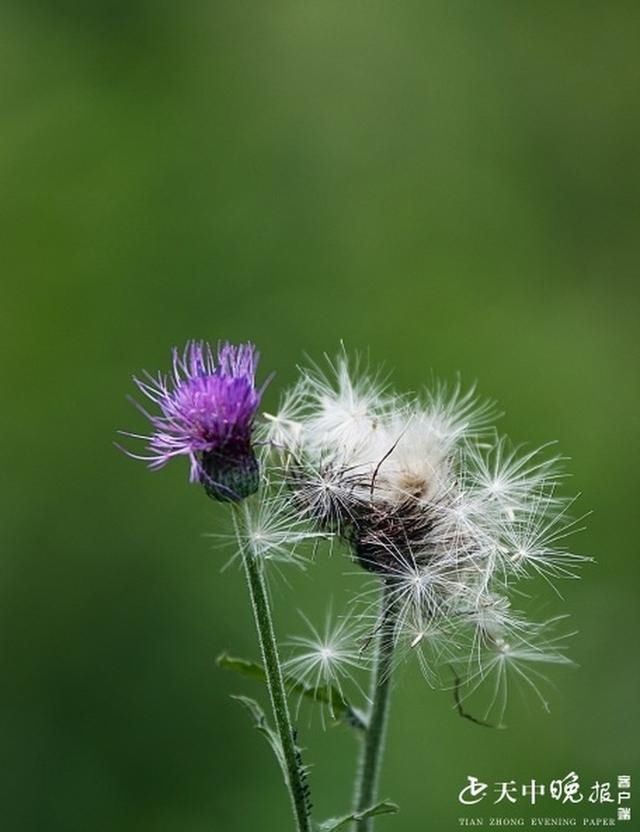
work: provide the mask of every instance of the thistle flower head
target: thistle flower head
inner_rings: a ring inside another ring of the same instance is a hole
[[[236,346],[226,343],[219,345],[216,356],[208,343],[192,341],[187,343],[182,352],[174,348],[171,374],[145,374],[143,379],[134,378],[137,388],[158,408],[159,413],[151,414],[138,405],[152,425],[150,435],[124,434],[147,441],[147,456],[130,455],[147,461],[152,469],[160,468],[175,456],[187,456],[190,461],[190,481],[202,483],[210,497],[224,501],[237,501],[257,490],[259,476],[258,465],[251,443],[253,422],[263,390],[256,388],[255,375],[259,355],[251,342]]]

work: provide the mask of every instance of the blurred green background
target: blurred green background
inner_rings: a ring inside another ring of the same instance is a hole
[[[202,535],[224,524],[224,512],[187,484],[184,464],[153,474],[113,449],[116,428],[139,430],[143,422],[127,402],[133,371],[166,367],[169,348],[190,338],[254,339],[262,351],[264,372],[277,370],[265,403],[271,408],[305,353],[335,352],[340,338],[393,370],[397,388],[416,388],[431,375],[475,381],[507,411],[501,425],[517,442],[556,439],[571,458],[571,490],[583,492],[580,509],[594,511],[575,546],[598,557],[581,581],[564,585],[565,605],[546,592],[549,614],[569,610],[578,630],[571,652],[581,669],[553,672],[552,714],[517,708],[505,732],[478,728],[454,714],[450,694],[430,691],[413,667],[400,672],[381,793],[401,803],[402,813],[377,823],[390,832],[456,829],[458,791],[471,773],[485,780],[555,778],[575,769],[585,781],[633,773],[638,747],[638,496],[637,492],[638,352],[640,10],[636,2],[374,2],[177,3],[166,0],[4,0],[0,9],[2,312],[4,404],[0,593],[0,828],[16,832],[289,830],[289,807],[274,760],[228,693],[263,694],[252,682],[231,677],[214,665],[220,650],[257,655],[245,591],[238,570],[219,573],[224,556]],[[343,727],[326,732],[302,710],[300,727],[319,819],[347,809],[356,743]],[[328,596],[341,605],[352,567],[338,555],[276,587],[279,632],[298,630],[297,606],[317,619]]]

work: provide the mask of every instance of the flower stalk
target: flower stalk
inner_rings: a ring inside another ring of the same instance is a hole
[[[364,734],[354,796],[354,809],[356,813],[361,813],[376,802],[380,772],[382,763],[390,702],[391,680],[396,629],[394,607],[391,598],[392,593],[391,582],[385,581],[381,597],[381,621],[377,638],[375,665],[372,672],[371,685],[371,702],[368,718],[368,728]],[[375,818],[369,816],[354,822],[354,832],[371,832]]]
[[[267,682],[276,728],[280,741],[285,768],[286,783],[290,795],[297,832],[310,832],[309,801],[308,789],[298,750],[296,746],[287,700],[268,596],[260,561],[245,547],[242,553],[243,561]]]

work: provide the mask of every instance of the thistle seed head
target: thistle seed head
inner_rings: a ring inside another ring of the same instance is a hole
[[[469,390],[437,384],[423,395],[395,396],[377,373],[372,376],[341,354],[324,374],[317,366],[302,372],[301,379],[286,395],[284,412],[271,417],[272,444],[283,483],[289,488],[297,514],[314,528],[328,531],[346,543],[356,563],[385,584],[391,616],[366,600],[361,619],[371,618],[373,633],[392,619],[399,654],[415,654],[427,678],[433,684],[437,662],[453,666],[463,660],[471,693],[486,674],[500,674],[496,686],[500,698],[509,674],[537,689],[538,671],[526,668],[541,661],[568,664],[557,641],[546,638],[547,625],[533,624],[513,608],[511,596],[517,581],[539,575],[551,582],[560,577],[575,577],[577,568],[590,558],[569,551],[564,544],[579,522],[568,516],[572,503],[559,495],[562,458],[544,447],[531,450],[514,447],[492,427],[496,409]],[[492,703],[501,721],[502,701]]]

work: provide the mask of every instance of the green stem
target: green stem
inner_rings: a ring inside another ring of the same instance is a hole
[[[354,808],[356,812],[361,812],[374,804],[377,798],[378,783],[384,748],[390,698],[392,665],[395,640],[395,625],[390,583],[385,583],[381,599],[381,621],[376,650],[376,660],[371,683],[371,704],[368,719],[368,728],[364,737],[356,783],[354,799]],[[374,822],[374,818],[366,818],[355,822],[354,828],[355,832],[371,832]]]
[[[281,745],[286,768],[286,778],[296,824],[296,832],[310,832],[309,804],[307,788],[299,753],[296,747],[273,626],[269,601],[260,563],[251,553],[245,550],[242,555],[267,681],[275,722]]]

